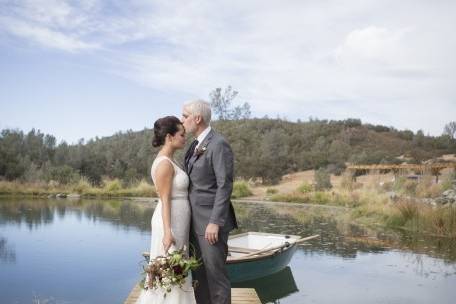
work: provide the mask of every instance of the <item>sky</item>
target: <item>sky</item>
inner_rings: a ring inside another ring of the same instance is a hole
[[[360,118],[363,122],[422,132],[436,136],[441,135],[445,124],[456,119],[456,0],[425,0],[270,1],[266,0],[220,1],[155,1],[147,0],[117,1],[83,0],[77,1],[33,0],[12,1],[0,0],[0,129],[17,128],[26,132],[34,128],[71,143],[90,138],[108,136],[120,131],[150,129],[157,118],[167,115],[180,115],[183,102],[198,98],[208,99],[213,88],[231,86],[240,93],[233,103],[250,103],[253,117],[279,117],[291,120]]]

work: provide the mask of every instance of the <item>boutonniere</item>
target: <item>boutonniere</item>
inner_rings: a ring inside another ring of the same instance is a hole
[[[207,147],[208,143],[207,142],[204,146],[200,147],[197,148],[195,152],[196,156],[198,157],[202,155],[207,149]]]

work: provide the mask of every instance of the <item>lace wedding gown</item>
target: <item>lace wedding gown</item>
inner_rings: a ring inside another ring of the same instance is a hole
[[[171,228],[175,241],[175,245],[170,248],[170,252],[175,249],[180,249],[185,245],[188,253],[189,243],[189,235],[191,211],[188,199],[188,191],[189,179],[186,173],[168,157],[164,156],[158,156],[154,161],[152,165],[151,172],[152,178],[155,184],[155,172],[158,165],[161,161],[169,161],[174,167],[174,175],[172,187],[171,214]],[[192,286],[192,280],[190,273],[182,287],[175,287],[165,296],[163,289],[154,289],[142,290],[136,304],[178,304],[192,304],[196,303]],[[151,223],[152,231],[150,253],[151,260],[158,256],[165,254],[162,241],[164,235],[162,217],[162,202],[159,200],[152,217]]]

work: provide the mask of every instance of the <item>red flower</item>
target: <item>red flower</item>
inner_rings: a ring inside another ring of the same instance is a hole
[[[173,270],[175,274],[179,275],[180,273],[181,275],[183,270],[182,267],[179,265],[175,265],[174,267],[173,265]]]

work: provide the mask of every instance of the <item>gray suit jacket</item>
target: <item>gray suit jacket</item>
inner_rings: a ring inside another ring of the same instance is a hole
[[[199,235],[204,235],[208,223],[213,223],[219,225],[221,232],[228,232],[237,227],[237,223],[233,207],[230,200],[233,187],[233,176],[234,166],[233,154],[230,146],[224,138],[212,129],[199,146],[199,150],[205,152],[199,153],[194,153],[190,159],[188,164],[187,173],[190,177],[189,192],[189,197],[192,213],[192,229]]]

